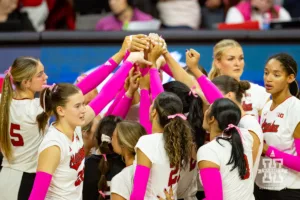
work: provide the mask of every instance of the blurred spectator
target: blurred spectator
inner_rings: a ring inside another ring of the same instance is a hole
[[[281,21],[290,21],[291,17],[289,13],[282,7],[278,5],[274,5],[274,1],[272,0],[247,0],[240,2],[238,5],[231,8],[229,10],[226,17],[226,23],[242,23],[248,21],[259,21],[261,24],[266,20],[270,21],[275,19]]]
[[[26,13],[21,13],[19,9],[18,8],[18,0],[0,0],[0,31],[34,31],[34,28]]]
[[[157,7],[159,14],[161,20],[165,28],[178,28],[197,29],[199,28],[201,15],[200,6],[198,0],[159,0]]]
[[[224,22],[226,14],[229,8],[236,5],[241,1],[239,0],[199,0],[199,1],[201,8],[202,19],[201,20],[201,28],[206,28],[211,29],[215,28],[215,24]]]
[[[59,29],[70,30],[75,30],[75,12],[73,8],[73,0],[47,0],[48,5],[49,9],[49,14],[48,18],[46,22],[46,29],[49,30],[55,30]]]
[[[126,29],[127,24],[131,21],[142,21],[153,20],[152,16],[149,15],[143,12],[138,9],[133,7],[133,4],[131,0],[109,0],[109,5],[112,12],[110,15],[103,18],[98,22],[96,26],[96,30],[103,31],[119,31],[125,29]]]
[[[284,0],[283,5],[283,6],[290,14],[292,18],[295,18],[300,17],[300,0]]]
[[[30,20],[32,24],[36,31],[40,32],[45,30],[45,22],[48,16],[49,12],[47,2],[46,0],[20,0],[20,4],[22,5],[21,11],[27,13]]]

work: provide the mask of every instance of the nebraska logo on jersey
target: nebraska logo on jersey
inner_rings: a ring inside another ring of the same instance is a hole
[[[266,120],[267,119],[265,119],[262,125],[262,127],[263,133],[268,132],[278,132],[279,125],[277,125],[276,126],[275,121],[272,123],[267,123]]]
[[[252,111],[253,109],[252,103],[246,104],[246,103],[244,100],[242,106],[244,111]]]
[[[71,168],[77,171],[82,162],[85,157],[85,154],[83,146],[76,154],[71,156],[70,161],[70,168]]]

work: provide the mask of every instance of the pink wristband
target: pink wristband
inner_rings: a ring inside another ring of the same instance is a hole
[[[223,200],[223,192],[221,175],[219,169],[215,168],[204,168],[199,171],[201,181],[204,189],[205,197],[206,197],[205,200]]]
[[[141,165],[137,165],[136,167],[135,176],[134,174],[133,189],[130,198],[130,200],[140,200],[144,199],[146,191],[149,178],[150,174],[150,168]]]

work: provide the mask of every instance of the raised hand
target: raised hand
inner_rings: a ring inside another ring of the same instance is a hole
[[[128,36],[132,38],[131,39],[129,49],[130,52],[137,52],[144,51],[149,49],[150,41],[150,40],[147,35],[141,34],[137,35]]]
[[[131,62],[136,63],[148,65],[152,65],[152,63],[144,59],[144,52],[132,52],[129,56],[127,60]]]
[[[141,77],[139,83],[140,81],[140,87],[141,91],[143,89],[149,90],[150,88],[150,78],[149,73],[145,75],[146,76]]]
[[[133,97],[134,94],[139,87],[140,83],[140,80],[141,74],[139,70],[136,71],[135,68],[132,68],[129,73],[129,87],[127,93],[130,96],[128,97]]]
[[[190,70],[191,71],[193,72],[193,70],[197,70],[198,68],[198,64],[200,59],[200,55],[196,50],[192,49],[186,51],[186,64]]]

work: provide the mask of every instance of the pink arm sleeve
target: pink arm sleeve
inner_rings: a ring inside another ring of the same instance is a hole
[[[122,88],[122,89],[117,95],[115,99],[111,105],[110,106],[108,110],[105,114],[105,116],[113,115],[112,114],[112,113],[114,110],[116,106],[120,101],[121,99],[124,95],[126,91],[125,88]]]
[[[283,165],[287,167],[296,171],[300,172],[300,139],[294,139],[295,141],[295,146],[297,154],[296,156],[286,153],[282,152],[278,150],[274,147],[270,146],[269,147],[265,155],[273,159],[275,158],[278,159],[282,159],[283,161]]]
[[[119,102],[112,113],[112,115],[122,117],[120,118],[125,119],[131,106],[132,102],[133,99],[128,97],[127,97],[126,93]]]
[[[36,174],[36,175],[33,187],[30,195],[29,200],[44,200],[48,191],[48,189],[50,185],[52,177],[52,175],[44,172],[38,171]]]
[[[205,197],[206,197],[205,200],[223,200],[223,196],[222,181],[220,171],[216,168],[204,168],[199,171],[201,181],[204,189]]]
[[[161,67],[162,70],[170,76],[173,77],[173,74],[170,69],[168,64],[167,63]]]
[[[150,87],[153,101],[154,99],[155,101],[155,99],[158,95],[164,91],[160,77],[158,70],[156,68],[152,68],[149,70],[150,78]]]
[[[150,174],[150,168],[141,165],[137,165],[136,167],[135,176],[134,174],[133,189],[130,198],[130,200],[140,200],[144,199]]]
[[[152,125],[149,118],[150,111],[149,113],[151,101],[150,100],[149,91],[145,89],[142,89],[140,92],[140,107],[139,109],[140,123],[145,129],[148,134],[151,134],[152,132]]]
[[[126,61],[130,54],[130,53],[127,49],[123,59],[124,63]]]
[[[107,78],[107,77],[118,65],[111,57],[107,62],[96,69],[96,70],[91,73],[81,81],[75,85],[79,88],[80,88],[84,95],[86,94],[98,86],[101,82]]]
[[[128,75],[129,72],[133,65],[134,64],[128,61],[125,61],[121,67],[110,79],[103,87],[102,89],[96,97],[89,104],[89,105],[94,111],[96,116],[97,115],[98,115],[108,103],[112,100],[123,85],[125,80]]]
[[[197,80],[209,104],[211,104],[216,100],[220,98],[223,98],[223,95],[219,89],[204,75],[201,75]]]
[[[140,68],[141,75],[144,76],[149,72],[150,68],[148,67],[144,68]]]

